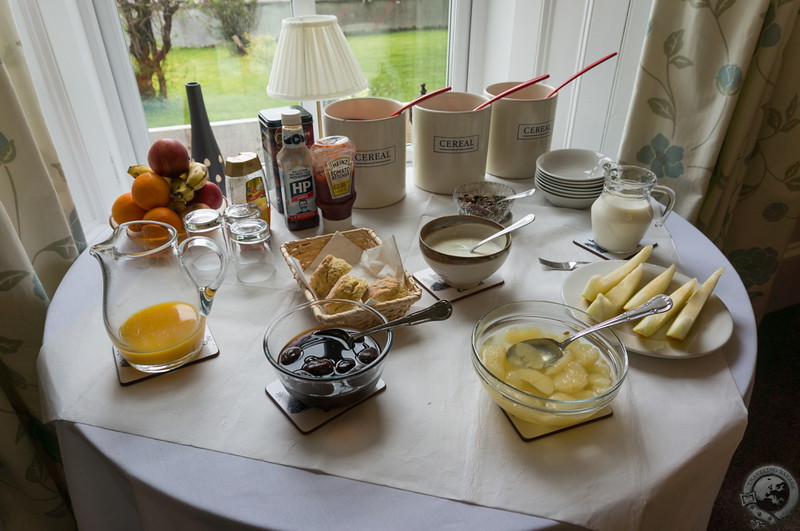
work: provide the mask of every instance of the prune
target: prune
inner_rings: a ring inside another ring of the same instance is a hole
[[[296,346],[289,346],[282,351],[279,356],[278,360],[281,365],[289,365],[293,363],[298,360],[302,353],[302,349]]]
[[[358,353],[357,356],[358,360],[365,364],[368,364],[376,360],[378,356],[378,351],[373,347],[367,347]]]
[[[334,336],[326,335],[324,329],[318,329],[304,333],[287,344],[278,356],[278,361],[280,365],[300,376],[327,377],[337,377],[355,373],[362,370],[371,363],[377,360],[380,354],[380,347],[374,339],[368,336],[355,340],[355,348],[350,349],[344,341]]]
[[[320,358],[310,360],[307,358],[301,368],[315,376],[324,376],[334,372],[334,365],[332,361],[328,359]]]
[[[354,359],[350,358],[343,358],[336,363],[335,368],[336,372],[340,374],[344,374],[350,371],[355,367],[356,363]]]

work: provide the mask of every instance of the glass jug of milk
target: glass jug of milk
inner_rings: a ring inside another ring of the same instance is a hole
[[[662,225],[673,208],[676,196],[672,189],[656,184],[656,174],[640,166],[605,164],[606,173],[603,191],[591,208],[591,221],[595,244],[608,251],[617,252],[629,252],[635,250],[654,219],[657,227]],[[663,211],[657,216],[653,204],[653,196],[662,196],[666,199]]]

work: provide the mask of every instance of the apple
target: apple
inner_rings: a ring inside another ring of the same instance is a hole
[[[165,177],[177,177],[189,169],[190,157],[187,149],[182,143],[174,139],[167,138],[155,140],[148,151],[148,164],[155,173]]]
[[[203,187],[198,190],[196,190],[193,198],[193,202],[198,203],[203,203],[209,206],[209,208],[216,209],[220,208],[223,202],[223,195],[218,185],[209,181]]]

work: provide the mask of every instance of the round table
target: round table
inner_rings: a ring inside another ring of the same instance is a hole
[[[81,529],[158,529],[172,527],[199,529],[297,529],[331,527],[396,529],[457,527],[463,529],[567,529],[580,526],[559,521],[562,513],[543,517],[492,508],[270,462],[122,432],[87,423],[57,419],[56,423],[74,510]],[[725,302],[735,323],[733,336],[721,351],[744,405],[752,388],[756,354],[756,325],[748,297],[739,277],[720,251],[687,221],[674,214],[666,221],[685,274],[704,279],[721,264],[727,268],[715,292]],[[406,198],[390,208],[354,211],[355,224],[373,229],[383,238],[393,233],[409,270],[422,264],[415,254],[416,232],[422,218],[453,213],[452,198],[432,195],[408,185]],[[103,296],[98,267],[87,253],[82,254],[67,274],[50,304],[45,333],[46,346]],[[702,497],[689,519],[704,529],[731,455],[743,433],[743,426],[735,426],[726,436],[726,450],[709,471]],[[560,219],[577,230],[588,230],[588,212],[554,208],[535,195],[514,204],[515,217],[529,211],[537,213],[537,222]],[[670,521],[675,486],[655,486],[639,523],[684,524],[687,518]],[[508,262],[521,261],[549,279],[563,279],[566,273],[544,272],[534,262],[539,250],[516,245]],[[286,230],[278,213],[273,212],[272,246],[275,251],[283,241],[318,235],[315,229],[293,234]],[[553,259],[599,259],[569,242],[562,243]],[[278,252],[275,265],[281,275],[289,275]],[[609,526],[608,522],[581,521],[586,527]],[[46,397],[56,386],[47,380],[42,387]],[[47,355],[39,364],[55,372]],[[479,300],[482,304],[494,302],[491,294]],[[522,190],[532,184],[521,181],[515,187]],[[428,304],[432,299],[426,292],[420,304]],[[470,305],[467,298],[453,304]],[[213,310],[208,325],[214,327]],[[223,344],[221,357],[227,355]],[[272,407],[265,399],[264,408]]]

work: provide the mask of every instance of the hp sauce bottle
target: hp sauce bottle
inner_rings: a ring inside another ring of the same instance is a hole
[[[319,223],[319,216],[316,204],[313,171],[313,162],[311,153],[306,144],[305,136],[301,121],[300,110],[290,109],[281,113],[282,127],[282,147],[277,155],[285,217],[288,229],[292,231],[301,230],[316,227]]]

